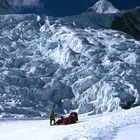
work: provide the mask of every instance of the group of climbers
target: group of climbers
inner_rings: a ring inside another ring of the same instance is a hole
[[[51,111],[50,116],[50,125],[66,125],[76,123],[78,120],[78,114],[75,112],[71,112],[69,116],[67,117],[61,116],[61,118],[56,121],[55,119],[56,115],[57,114],[53,111]]]

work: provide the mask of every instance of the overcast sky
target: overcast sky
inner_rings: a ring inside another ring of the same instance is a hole
[[[13,4],[20,7],[20,6],[24,6],[23,8],[19,10],[21,13],[25,13],[32,12],[41,13],[46,12],[47,14],[51,14],[53,16],[63,16],[70,15],[79,14],[87,9],[88,7],[93,5],[97,0],[7,0],[9,1],[13,2],[11,3]],[[116,8],[121,9],[131,9],[135,7],[140,6],[140,0],[109,0]]]

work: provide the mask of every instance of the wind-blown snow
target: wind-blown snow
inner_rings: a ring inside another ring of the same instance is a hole
[[[22,15],[0,16],[0,41],[1,41],[0,48],[0,111],[2,117],[17,117],[15,116],[23,117],[23,115],[29,117],[46,116],[49,111],[53,108],[59,113],[66,113],[72,110],[76,110],[80,113],[92,112],[94,114],[99,114],[105,112],[109,112],[117,110],[121,110],[121,106],[129,107],[133,104],[140,104],[140,97],[139,78],[140,80],[139,50],[140,42],[136,40],[124,33],[119,31],[114,31],[110,29],[104,29],[110,27],[112,21],[113,15],[91,14],[82,14],[84,15],[63,18],[43,17],[35,15]]]
[[[116,140],[128,140],[130,139],[126,139],[128,135],[136,133],[138,138],[139,135],[140,137],[140,134],[135,132],[135,130],[140,125],[140,108],[135,108],[128,111],[124,111],[105,114],[101,115],[89,116],[86,115],[80,116],[79,121],[78,123],[71,125],[50,126],[49,127],[49,122],[48,120],[28,121],[7,121],[1,122],[0,127],[0,139],[3,140],[28,140],[26,139],[35,140],[86,140]],[[129,126],[129,125],[133,125],[133,129],[131,129],[131,132],[124,137],[124,136],[119,133],[121,132],[123,127],[124,128],[123,130]],[[116,138],[116,133],[119,129],[120,130],[119,132],[117,137]],[[136,136],[133,136],[133,140],[136,137]]]

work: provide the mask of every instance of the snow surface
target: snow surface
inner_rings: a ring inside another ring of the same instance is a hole
[[[119,130],[119,133],[118,131],[117,135],[114,140],[139,140],[140,138],[140,124],[136,125],[135,123],[135,125],[131,125],[123,128]]]
[[[49,120],[39,120],[27,121],[1,121],[0,124],[0,139],[3,140],[28,140],[26,139],[33,140],[133,140],[137,140],[136,137],[140,136],[138,132],[140,128],[140,107],[136,107],[138,108],[134,108],[127,111],[123,111],[111,113],[106,113],[102,115],[90,115],[92,116],[83,115],[79,117],[79,122],[76,124],[71,125],[49,126]],[[117,136],[116,137],[116,133],[119,129],[120,130]],[[134,138],[127,136],[131,136],[131,134],[136,134],[132,137]],[[130,133],[126,135],[123,135],[127,133]],[[129,125],[133,125],[133,127],[131,126]],[[133,138],[131,139],[128,138]]]

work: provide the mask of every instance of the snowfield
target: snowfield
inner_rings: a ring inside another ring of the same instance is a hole
[[[119,130],[119,133],[118,131],[117,135],[114,140],[139,140],[140,138],[140,124],[136,125],[131,125],[123,128]]]
[[[0,140],[53,140],[133,140],[139,140],[136,138],[140,137],[140,114],[140,107],[136,107],[126,111],[127,110],[119,111],[121,112],[116,112],[108,113],[100,115],[94,115],[86,116],[88,115],[83,115],[79,117],[79,122],[76,124],[71,125],[49,126],[49,120],[45,120],[21,121],[1,121],[0,124]],[[120,130],[118,133],[116,131]]]

